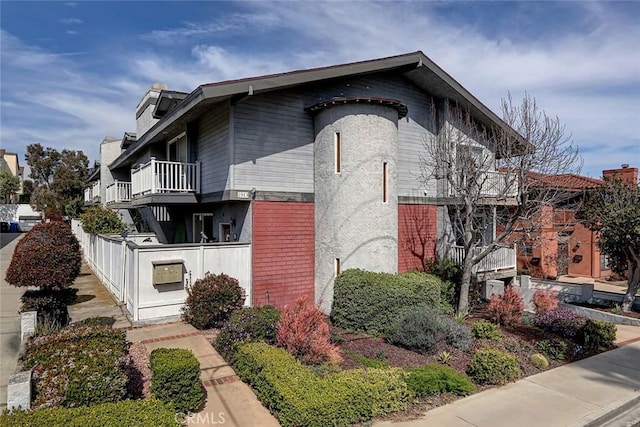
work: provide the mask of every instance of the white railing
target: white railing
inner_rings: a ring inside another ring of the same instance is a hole
[[[517,197],[517,178],[512,174],[496,171],[487,171],[482,173],[479,179],[480,189],[480,195],[486,197]],[[449,189],[449,196],[456,196],[456,190],[450,186]]]
[[[96,202],[100,201],[100,180],[99,180],[97,181],[96,181],[89,187],[84,190],[84,198],[85,202]]]
[[[186,287],[209,272],[213,274],[225,273],[237,279],[246,293],[245,305],[251,305],[251,243],[228,243],[163,245],[158,243],[154,234],[148,233],[129,234],[125,240],[120,235],[92,235],[84,232],[81,223],[77,220],[72,220],[72,229],[81,244],[85,260],[100,281],[120,302],[125,303],[134,323],[172,318],[179,318],[182,307],[187,296]],[[183,270],[182,283],[170,285],[153,285],[154,263],[168,260],[182,264]]]
[[[188,163],[168,161],[160,161],[153,158],[148,162],[132,170],[132,197],[149,194],[178,193],[199,193],[200,189],[200,162],[192,163]]]
[[[131,200],[132,190],[132,182],[120,182],[116,180],[114,183],[108,185],[106,189],[106,204],[115,203],[127,202]]]
[[[500,270],[515,269],[517,266],[515,245],[507,247],[498,247],[484,258],[480,262],[474,266],[472,272],[476,273],[495,272]],[[463,247],[453,245],[455,246],[451,246],[450,255],[451,259],[458,265],[462,265],[465,255],[465,251]],[[483,251],[486,247],[476,247],[471,249],[474,256]]]

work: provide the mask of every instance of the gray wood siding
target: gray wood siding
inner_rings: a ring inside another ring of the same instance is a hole
[[[227,102],[214,107],[199,119],[196,146],[197,160],[201,161],[201,192],[205,194],[213,192],[222,191],[229,188],[230,177],[229,172],[230,167],[229,154],[229,106]],[[195,142],[190,141],[191,145]]]
[[[278,191],[312,193],[314,191],[313,154],[314,129],[312,116],[304,111],[305,97],[300,92],[280,91],[279,92],[252,96],[234,106],[234,188],[239,189],[250,189],[255,188],[259,191]]]

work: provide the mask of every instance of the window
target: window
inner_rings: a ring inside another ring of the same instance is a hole
[[[183,133],[169,141],[167,147],[167,159],[171,161],[182,162],[187,162],[188,155],[187,140],[186,135],[183,131]]]
[[[387,162],[383,162],[382,175],[382,195],[383,203],[387,203],[388,201],[388,187],[387,183],[388,179],[388,166]]]
[[[334,136],[334,140],[335,162],[335,173],[341,173],[341,136],[340,132],[335,132]]]
[[[609,256],[603,253],[601,253],[600,256],[600,269],[603,270],[607,270],[611,269],[611,264]]]
[[[213,232],[213,214],[209,213],[203,213],[199,214],[193,214],[193,242],[197,242],[204,243],[216,241],[216,237]]]
[[[341,271],[340,262],[340,258],[336,258],[335,261],[335,274],[336,278],[340,273]]]
[[[228,242],[232,241],[231,230],[231,224],[229,223],[220,223],[219,226],[219,231],[220,241],[223,242]]]
[[[526,255],[531,256],[533,253],[533,244],[523,243],[520,245],[520,254],[522,255]]]

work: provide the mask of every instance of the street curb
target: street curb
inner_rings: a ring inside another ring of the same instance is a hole
[[[578,422],[574,423],[569,427],[598,427],[611,420],[637,404],[640,403],[640,391],[635,391],[629,395],[616,401],[615,401],[608,405],[583,418]]]

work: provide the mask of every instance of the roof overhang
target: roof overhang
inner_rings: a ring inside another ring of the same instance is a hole
[[[473,116],[481,123],[491,129],[499,128],[507,130],[521,143],[523,151],[530,150],[530,144],[447,73],[420,51],[411,53],[379,59],[312,69],[201,85],[183,98],[175,108],[167,110],[159,121],[111,164],[113,169],[132,164],[135,155],[145,147],[161,140],[171,133],[176,131],[176,126],[182,126],[199,115],[206,106],[242,96],[247,96],[294,87],[300,85],[353,76],[395,71],[400,73],[431,96],[451,99],[460,106],[470,110]],[[162,91],[167,95],[161,98],[156,106],[158,112],[167,103],[183,95],[179,92]]]

